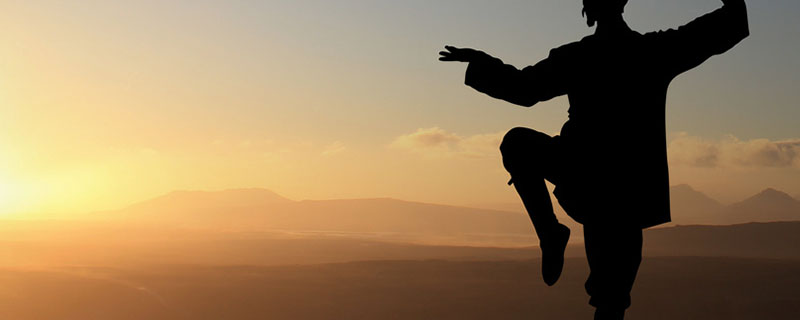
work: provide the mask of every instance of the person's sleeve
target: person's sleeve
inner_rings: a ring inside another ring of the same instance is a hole
[[[723,7],[698,18],[676,30],[673,29],[657,32],[658,49],[662,58],[663,65],[668,68],[667,72],[674,76],[693,68],[706,61],[709,57],[726,52],[749,35],[749,31],[745,0],[723,0]]]
[[[504,64],[500,59],[484,54],[483,58],[470,62],[466,73],[465,84],[492,97],[510,102],[519,105],[529,107],[539,102],[548,100],[560,95],[566,94],[566,87],[564,82],[565,70],[559,67],[556,59],[552,50],[549,57],[532,66],[525,67],[521,71],[512,65]]]

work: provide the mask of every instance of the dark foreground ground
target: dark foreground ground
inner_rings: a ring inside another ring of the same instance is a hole
[[[0,270],[0,319],[155,319],[507,319],[592,319],[582,286],[588,272],[583,259],[568,259],[563,279],[554,287],[548,288],[539,280],[539,260],[478,262],[472,261],[383,261],[317,265],[270,267],[165,267],[131,270],[114,269]],[[800,319],[800,261],[723,258],[670,257],[666,258],[645,258],[634,293],[634,305],[628,313],[630,319]]]

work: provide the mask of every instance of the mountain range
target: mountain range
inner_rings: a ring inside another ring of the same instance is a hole
[[[800,195],[793,197],[784,192],[771,188],[766,188],[760,192],[738,202],[729,205],[725,205],[703,193],[694,189],[690,185],[682,184],[670,187],[672,224],[687,225],[693,224],[718,225],[738,224],[752,222],[791,221],[800,220]],[[476,204],[477,207],[488,208],[506,211],[524,212],[524,208],[521,203],[494,203],[490,204]],[[560,219],[564,215],[560,207],[556,207],[556,212]],[[562,223],[572,227],[577,225],[570,225],[568,220]]]
[[[793,221],[800,220],[800,202],[786,193],[772,188],[768,188],[756,194],[741,201],[728,205],[724,205],[685,184],[676,186],[670,187],[673,224],[708,224],[719,225],[755,222],[786,221]]]
[[[93,217],[129,223],[157,224],[178,227],[242,232],[282,232],[299,236],[330,236],[422,243],[472,245],[488,245],[535,244],[536,238],[528,216],[519,210],[507,211],[406,201],[388,198],[293,201],[267,189],[234,189],[222,191],[178,191],[132,205],[120,210],[95,213]],[[734,204],[724,205],[687,185],[679,185],[671,188],[673,225],[726,225],[752,222],[793,221],[800,220],[800,202],[783,192],[770,188]],[[579,231],[572,239],[580,239]],[[577,225],[569,224],[572,229],[577,230]]]
[[[184,191],[174,192],[115,211],[98,213],[94,216],[116,220],[181,227],[237,231],[281,231],[289,233],[308,235],[330,235],[393,238],[406,241],[411,236],[428,239],[454,237],[464,240],[480,240],[485,238],[522,237],[527,242],[531,242],[533,228],[527,216],[518,212],[511,212],[406,201],[387,198],[292,201],[266,189],[238,189],[215,192],[195,191]]]

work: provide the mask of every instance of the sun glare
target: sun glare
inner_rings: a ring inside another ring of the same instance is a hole
[[[0,181],[0,214],[5,214],[9,208],[11,204],[11,196],[10,187],[5,181]]]
[[[17,213],[22,203],[22,199],[23,193],[17,185],[5,177],[0,176],[0,216],[6,216]]]

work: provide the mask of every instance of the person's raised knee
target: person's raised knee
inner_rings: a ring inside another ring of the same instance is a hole
[[[541,168],[542,160],[539,155],[547,153],[550,136],[532,129],[521,127],[517,127],[508,131],[504,137],[500,147],[504,167],[513,176],[529,174],[534,173],[538,175],[544,169]]]
[[[536,150],[547,150],[551,137],[548,135],[532,129],[523,127],[516,127],[509,130],[505,135],[500,146],[501,153],[505,154],[528,153],[535,149]]]
[[[530,136],[531,129],[526,128],[522,127],[516,127],[509,130],[504,136],[500,146],[500,150],[502,154],[507,154],[513,150],[517,149],[524,144],[524,141],[527,140],[525,136]]]

